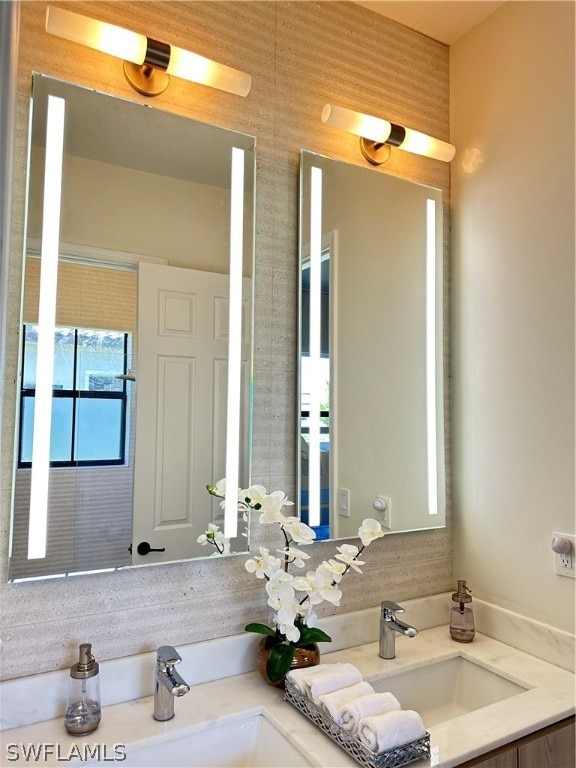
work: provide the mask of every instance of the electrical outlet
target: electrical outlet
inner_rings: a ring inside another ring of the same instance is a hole
[[[384,496],[379,494],[377,498],[382,503],[382,507],[380,510],[380,523],[384,528],[391,529],[392,526],[391,521],[391,497]]]
[[[553,537],[557,539],[563,539],[568,540],[571,544],[571,548],[569,552],[554,552],[555,568],[555,573],[558,575],[576,579],[576,535],[554,532]]]

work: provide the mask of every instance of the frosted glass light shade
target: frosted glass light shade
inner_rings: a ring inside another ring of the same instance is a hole
[[[196,54],[177,47],[161,44],[169,53],[168,64],[161,67],[157,59],[148,55],[155,42],[145,36],[114,25],[92,19],[88,17],[58,8],[48,7],[46,19],[46,30],[50,33],[116,57],[133,64],[163,71],[167,74],[242,96],[247,96],[251,87],[251,76],[245,73]],[[154,92],[139,88],[129,79],[132,85],[143,94],[154,95],[164,89]]]
[[[143,64],[146,55],[147,43],[146,36],[126,30],[117,26],[92,19],[76,13],[53,7],[48,7],[46,18],[46,31],[55,35],[122,59],[138,64]]]
[[[406,151],[440,160],[446,162],[450,162],[454,157],[456,150],[454,146],[448,143],[411,129],[405,128],[406,135],[404,141],[400,144],[400,148]]]
[[[321,119],[322,123],[344,130],[364,138],[370,139],[375,142],[385,143],[389,137],[392,129],[391,123],[385,120],[348,109],[334,105],[326,104],[322,111]]]
[[[167,74],[176,76],[194,82],[209,86],[241,96],[247,96],[251,87],[251,76],[238,70],[216,62],[197,54],[179,48],[175,46],[171,46],[170,62],[166,70]]]
[[[450,162],[455,154],[455,147],[448,143],[411,129],[402,127],[383,119],[361,113],[342,107],[326,104],[322,111],[321,122],[347,131],[378,144],[388,144],[410,152],[446,162]]]

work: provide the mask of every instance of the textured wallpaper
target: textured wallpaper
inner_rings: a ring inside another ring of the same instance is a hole
[[[156,107],[257,136],[257,153],[253,481],[295,494],[295,404],[297,331],[298,187],[299,150],[306,149],[365,166],[355,137],[322,125],[319,116],[326,101],[380,115],[449,140],[449,53],[446,47],[349,2],[228,2],[63,2],[60,6],[164,39],[252,74],[251,94],[245,99],[174,79],[167,91],[152,102]],[[245,571],[242,557],[133,569],[125,572],[7,585],[12,460],[11,443],[15,403],[10,387],[4,404],[1,488],[1,535],[2,676],[11,678],[70,666],[79,642],[90,641],[100,661],[147,651],[162,643],[183,644],[240,632],[247,621],[266,619],[266,598],[261,584]],[[18,104],[10,277],[11,311],[19,303],[23,233],[27,119],[31,72],[36,71],[134,100],[146,101],[127,86],[120,61],[44,33],[45,2],[21,3]],[[448,493],[447,529],[385,537],[370,547],[364,575],[349,574],[339,610],[348,611],[376,605],[383,599],[401,600],[446,591],[452,586],[452,533]],[[384,171],[439,188],[444,192],[445,243],[448,231],[449,167],[445,164],[396,151]],[[14,318],[7,329],[7,378],[15,379],[19,324]],[[314,560],[321,560],[334,550],[329,543],[314,548]]]

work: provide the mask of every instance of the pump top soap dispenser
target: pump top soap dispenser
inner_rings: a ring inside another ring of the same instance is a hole
[[[466,580],[458,580],[457,592],[452,594],[452,599],[453,603],[450,614],[450,634],[453,639],[459,642],[470,642],[474,639],[475,632],[473,610],[471,606],[472,599],[468,593],[472,591],[466,584]]]
[[[79,646],[79,662],[73,665],[70,671],[67,705],[65,715],[65,728],[72,735],[84,735],[92,732],[97,728],[101,718],[101,709],[99,675],[99,665],[92,654],[90,643],[84,643]]]

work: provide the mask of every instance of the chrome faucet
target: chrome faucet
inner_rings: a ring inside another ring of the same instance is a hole
[[[391,659],[395,658],[395,644],[396,632],[409,637],[413,637],[418,633],[417,629],[403,622],[396,618],[396,613],[404,613],[405,609],[393,602],[388,601],[384,601],[381,605],[380,635],[379,650],[379,656],[384,659]]]
[[[187,693],[191,689],[178,673],[174,670],[174,666],[183,660],[173,646],[160,646],[157,650],[157,659],[155,672],[154,695],[154,705],[153,718],[159,721],[166,721],[174,718],[174,699]]]

